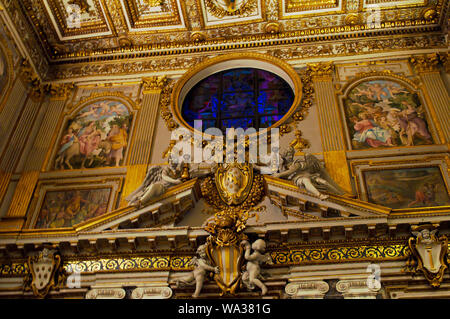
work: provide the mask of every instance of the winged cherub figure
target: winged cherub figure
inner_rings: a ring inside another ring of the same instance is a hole
[[[194,270],[185,278],[176,281],[176,287],[181,287],[187,285],[192,285],[195,283],[196,287],[193,297],[198,297],[200,293],[207,274],[209,272],[219,273],[219,267],[214,267],[210,265],[206,258],[206,244],[202,244],[204,245],[199,246],[197,250],[198,257],[199,258],[195,257],[189,262],[189,266],[195,266]]]
[[[273,177],[288,179],[294,182],[297,186],[305,189],[310,193],[317,196],[323,200],[329,197],[329,195],[324,194],[320,191],[323,191],[334,194],[341,195],[345,194],[344,190],[332,180],[325,168],[321,164],[319,160],[315,156],[310,154],[306,154],[301,158],[294,160],[295,150],[290,146],[285,152],[281,154],[282,159],[281,172],[273,175]]]
[[[261,264],[266,263],[273,264],[272,260],[269,254],[265,254],[266,244],[264,240],[258,238],[252,245],[246,240],[241,242],[245,249],[245,256],[244,256],[247,261],[246,270],[243,274],[242,279],[247,288],[251,290],[254,286],[258,286],[261,290],[261,294],[264,295],[267,293],[267,288],[261,280],[261,279],[265,279],[261,275]],[[251,253],[251,249],[255,250]]]
[[[126,199],[130,205],[136,205],[140,207],[146,204],[153,199],[157,198],[165,193],[169,187],[182,183],[181,177],[182,171],[181,167],[183,163],[178,164],[170,157],[168,158],[169,164],[166,166],[158,166],[150,167],[144,180],[140,187],[130,194]]]

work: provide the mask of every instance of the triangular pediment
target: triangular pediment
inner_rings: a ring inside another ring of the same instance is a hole
[[[266,191],[266,197],[258,206],[262,205],[266,207],[267,212],[261,215],[259,223],[314,221],[327,220],[331,218],[338,218],[343,219],[359,217],[370,218],[385,218],[392,212],[390,208],[369,203],[350,197],[330,194],[328,198],[323,200],[299,188],[290,182],[265,175]],[[78,231],[100,231],[110,229],[125,229],[148,228],[166,226],[201,227],[212,215],[212,210],[202,198],[199,189],[199,182],[196,178],[170,189],[160,198],[143,207],[130,206],[121,208],[110,213],[97,220],[92,220],[77,227]],[[250,221],[250,225],[255,223]]]

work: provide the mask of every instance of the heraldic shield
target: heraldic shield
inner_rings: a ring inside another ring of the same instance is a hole
[[[34,257],[30,257],[28,262],[30,269],[32,277],[31,287],[35,295],[38,296],[43,297],[47,294],[51,287],[55,285],[57,280],[55,279],[57,271],[60,265],[61,261],[60,256],[56,254],[52,251],[45,248],[38,256]]]
[[[210,240],[207,247],[207,255],[213,265],[219,267],[219,273],[214,275],[214,279],[219,287],[222,291],[222,295],[227,293],[233,295],[240,284],[242,275],[241,271],[244,260],[244,249],[236,242],[230,245],[225,246],[221,246]]]
[[[251,190],[253,181],[253,169],[250,164],[238,163],[228,163],[224,164],[219,164],[215,176],[215,181],[218,192],[222,200],[229,205],[239,205],[247,198]]]
[[[418,238],[411,237],[408,243],[412,253],[416,258],[417,262],[417,270],[421,270],[426,278],[431,284],[435,288],[439,287],[443,279],[444,272],[447,268],[445,260],[447,258],[448,244],[448,240],[446,236],[441,236],[439,239],[436,235],[437,230],[432,230],[424,229],[419,233],[417,232],[413,232]]]

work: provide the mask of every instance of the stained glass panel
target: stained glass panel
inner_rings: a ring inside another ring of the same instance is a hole
[[[256,129],[270,127],[282,118],[288,111],[292,105],[294,98],[293,89],[282,79],[269,71],[247,68],[239,68],[220,72],[212,75],[201,81],[192,88],[184,100],[181,113],[188,125],[193,126],[194,120],[203,120],[203,130],[212,127],[217,127],[225,132],[226,128],[239,127],[246,129],[252,126]]]

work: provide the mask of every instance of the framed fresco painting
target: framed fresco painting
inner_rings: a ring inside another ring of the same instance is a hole
[[[123,101],[106,96],[103,98],[85,102],[78,108],[67,118],[59,139],[54,156],[53,169],[57,170],[111,167],[116,167],[124,165],[126,152],[129,147],[131,130],[133,119],[133,112]]]
[[[397,79],[386,77],[369,77],[353,84],[348,88],[342,100],[343,108],[350,148],[354,150],[361,150],[424,145],[435,144],[431,128],[429,124],[426,108],[419,95],[419,91],[414,90]]]
[[[105,215],[114,209],[118,190],[122,181],[118,178],[111,178],[104,183],[92,181],[85,183],[79,181],[75,184],[76,181],[64,183],[59,180],[57,184],[46,182],[41,182],[36,195],[37,199],[34,204],[34,208],[31,217],[27,223],[27,228],[38,229],[43,229],[70,228],[91,220]]]
[[[427,165],[422,164],[410,165],[391,165],[378,162],[364,163],[356,169],[359,180],[360,198],[369,202],[394,209],[419,209],[422,207],[437,207],[450,205],[450,197],[448,185],[448,176],[447,169],[443,168],[445,163],[434,160]]]

